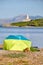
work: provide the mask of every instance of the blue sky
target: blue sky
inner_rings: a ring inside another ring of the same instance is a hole
[[[17,16],[23,14],[28,14],[30,16],[37,16],[38,15],[43,16],[43,0],[0,0],[0,18],[9,18]]]

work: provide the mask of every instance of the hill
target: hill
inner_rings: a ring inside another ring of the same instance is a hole
[[[11,26],[20,26],[18,27],[27,26],[37,26],[35,27],[39,26],[42,27],[43,25],[43,18],[41,19],[37,19],[33,20],[26,22],[28,21],[22,22],[22,21],[14,23],[11,23]]]
[[[28,16],[28,14],[25,14],[21,15],[14,17],[6,19],[0,19],[0,25],[6,23],[4,24],[8,24],[18,22],[29,20],[33,20],[43,18],[43,16]]]
[[[4,23],[8,24],[18,22],[26,20],[30,21],[31,20],[29,16],[27,15],[20,15],[12,18],[4,19],[0,19],[0,24],[4,24]]]
[[[43,18],[43,16],[42,16],[36,15],[38,16],[30,16],[30,19],[34,20],[37,19]]]

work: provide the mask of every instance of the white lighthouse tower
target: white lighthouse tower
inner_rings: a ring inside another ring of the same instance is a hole
[[[27,14],[25,19],[22,21],[31,21],[31,20],[28,15],[29,14]]]
[[[26,18],[28,21],[29,17],[27,13],[27,18]]]

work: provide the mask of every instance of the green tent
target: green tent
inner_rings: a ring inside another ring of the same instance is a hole
[[[31,45],[31,41],[24,37],[25,36],[20,35],[14,36],[15,35],[11,35],[9,36],[4,40],[3,47],[4,50],[11,50],[22,51],[27,48],[30,50]]]

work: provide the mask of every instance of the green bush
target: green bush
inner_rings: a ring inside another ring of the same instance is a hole
[[[40,51],[39,48],[33,47],[32,47],[29,49],[33,52],[38,51]]]

